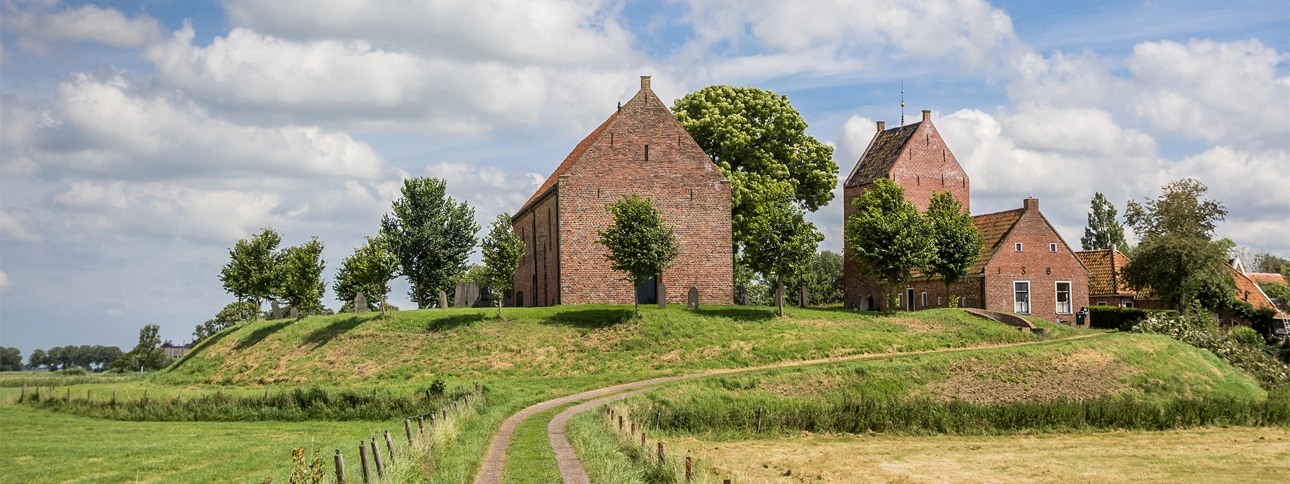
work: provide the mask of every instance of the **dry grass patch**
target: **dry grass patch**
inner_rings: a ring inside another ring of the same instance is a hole
[[[1047,358],[1031,356],[1027,358],[974,357],[951,362],[941,371],[943,379],[931,382],[914,391],[913,395],[924,395],[943,400],[957,399],[975,403],[1007,403],[1027,401],[1051,401],[1059,399],[1083,400],[1109,395],[1118,395],[1130,389],[1128,378],[1138,372],[1134,367],[1120,360],[1109,351],[1091,348],[1081,348],[1071,353],[1055,353]]]

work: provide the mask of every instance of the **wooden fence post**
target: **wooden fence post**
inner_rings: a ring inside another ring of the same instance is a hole
[[[685,478],[686,482],[691,482],[691,475],[692,465],[690,456],[686,456],[685,461]]]
[[[394,454],[392,439],[389,430],[384,431],[384,439],[387,445],[388,452],[391,465],[393,465],[395,458],[395,452]]]
[[[370,442],[371,449],[378,477],[383,477],[384,467],[379,450],[375,436]]]
[[[635,422],[631,422],[630,424],[630,428],[629,435],[635,434],[636,426]]]
[[[621,416],[618,416],[618,430],[621,432],[623,429],[624,420],[623,422],[623,416],[619,415]]]
[[[112,405],[116,405],[117,401],[117,390],[113,390],[112,402]]]
[[[657,450],[658,461],[660,465],[664,463],[665,458],[664,457],[664,443],[659,440]]]
[[[482,393],[482,388],[480,384],[476,382],[475,385],[475,393],[478,394]]]
[[[642,431],[644,432],[641,432],[641,444],[643,449],[647,449],[646,440],[646,432]]]
[[[410,420],[406,417],[403,422],[405,427],[405,430],[409,446],[413,443],[413,438],[410,425]]]
[[[18,402],[21,403],[25,400],[25,396],[27,392],[27,386],[25,382],[22,387],[21,393]]]
[[[370,483],[370,473],[368,461],[367,449],[365,441],[360,441],[359,450],[362,475],[364,484]]]
[[[339,449],[335,449],[334,459],[337,481],[338,484],[346,484],[346,480],[345,475],[343,459]]]
[[[65,401],[70,402],[70,386],[67,390],[67,394],[65,398]]]
[[[418,430],[418,434],[419,438],[424,439],[424,416],[417,416]]]
[[[148,389],[145,388],[143,396],[143,400],[146,401],[148,398]]]
[[[762,427],[762,423],[763,407],[758,407],[756,414],[757,421],[756,426],[756,433],[760,434]]]
[[[92,399],[91,394],[91,390],[87,389],[87,393],[86,391],[87,397],[87,402],[91,400]]]

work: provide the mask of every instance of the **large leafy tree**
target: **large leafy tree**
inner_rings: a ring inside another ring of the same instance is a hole
[[[1088,222],[1081,240],[1082,250],[1100,250],[1122,248],[1126,246],[1123,226],[1116,219],[1117,211],[1114,205],[1110,203],[1102,193],[1096,192],[1091,201],[1091,211],[1086,218]]]
[[[783,190],[782,185],[790,191],[793,205],[812,213],[832,199],[839,168],[832,158],[833,149],[805,133],[807,124],[785,96],[761,89],[718,85],[700,89],[676,101],[671,109],[679,122],[703,149],[732,184],[732,221],[734,253],[741,258],[746,246],[756,241],[752,231],[771,222],[756,219],[771,212],[757,205],[767,200],[763,193]],[[779,218],[795,216],[787,210],[788,204],[777,204],[786,213],[773,215]]]
[[[792,202],[792,193],[789,185],[781,183],[755,195],[755,203],[750,204],[751,211],[747,228],[748,239],[745,243],[743,257],[748,267],[774,282],[776,288],[782,286],[784,281],[795,279],[809,264],[824,236],[818,232],[813,224],[805,219],[805,211]],[[779,298],[775,302],[779,316],[784,316],[783,299]]]
[[[385,215],[382,220],[381,234],[400,264],[400,274],[408,278],[411,287],[409,295],[421,309],[436,304],[434,294],[440,289],[446,290],[451,280],[465,269],[467,259],[476,244],[476,233],[480,230],[474,219],[474,210],[464,202],[458,203],[446,194],[446,181],[435,178],[411,178],[404,181],[401,198],[393,202],[393,212]]]
[[[326,285],[322,275],[325,270],[325,262],[321,256],[325,245],[314,236],[306,243],[286,248],[279,254],[280,266],[277,279],[278,283],[277,294],[291,307],[298,309],[301,314],[309,314],[321,312],[323,308],[322,301]]]
[[[864,270],[885,282],[888,290],[887,300],[889,308],[894,305],[894,288],[904,285],[911,277],[913,271],[927,268],[936,256],[935,237],[933,225],[914,205],[905,198],[903,188],[888,179],[883,178],[876,181],[873,188],[866,191],[854,201],[855,213],[845,221],[846,241]]]
[[[41,349],[35,349],[29,354],[28,361],[28,368],[35,370],[48,365],[48,358],[45,350]]]
[[[22,371],[23,365],[21,351],[13,347],[4,347],[0,349],[0,371]]]
[[[622,272],[624,280],[631,282],[633,288],[658,275],[673,262],[680,252],[673,228],[665,225],[661,214],[649,199],[631,193],[618,201],[606,205],[606,209],[612,216],[612,221],[606,229],[598,232],[598,242],[607,248],[605,257],[613,271]],[[640,316],[639,301],[635,299],[635,315]]]
[[[161,339],[159,335],[159,325],[149,324],[141,328],[137,345],[112,363],[112,367],[127,371],[136,370],[149,371],[163,369],[168,363],[165,353],[161,348]]]
[[[376,309],[379,305],[384,315],[385,301],[390,291],[389,282],[397,275],[399,267],[398,259],[389,251],[388,244],[383,237],[367,237],[364,245],[355,249],[353,254],[343,260],[332,289],[338,298],[347,307],[352,307],[356,295],[361,291],[367,300],[368,309]]]
[[[267,227],[249,240],[243,239],[238,241],[233,248],[229,249],[230,262],[222,268],[219,278],[225,290],[240,300],[251,300],[259,312],[263,300],[272,298],[280,285],[279,274],[280,257],[277,248],[281,240],[280,236],[272,227]]]
[[[934,240],[935,254],[925,269],[927,274],[941,277],[945,283],[947,298],[952,284],[967,275],[972,265],[980,256],[982,239],[967,210],[947,191],[933,194],[926,215],[932,227]]]
[[[790,289],[803,285],[807,287],[807,304],[815,306],[833,304],[841,302],[843,298],[844,287],[843,266],[843,255],[826,250],[813,255],[807,265],[800,273],[795,283]],[[795,291],[788,291],[793,301],[801,303]]]
[[[1236,289],[1226,266],[1226,254],[1231,244],[1211,241],[1215,226],[1228,213],[1219,201],[1202,199],[1208,188],[1194,179],[1185,179],[1164,185],[1160,197],[1143,202],[1129,201],[1126,211],[1126,219],[1141,239],[1132,259],[1121,271],[1127,285],[1139,291],[1148,291],[1169,306],[1186,312],[1195,300],[1204,308],[1216,310],[1229,304]]]
[[[486,274],[487,284],[495,293],[498,309],[498,317],[504,319],[502,313],[502,306],[503,294],[512,290],[514,275],[525,249],[525,245],[521,238],[514,232],[509,213],[501,213],[491,225],[488,234],[481,243],[481,250]]]

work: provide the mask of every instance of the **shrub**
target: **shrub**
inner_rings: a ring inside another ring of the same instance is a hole
[[[1234,366],[1246,371],[1266,388],[1290,383],[1290,367],[1263,351],[1262,343],[1256,346],[1241,343],[1235,338],[1246,338],[1241,331],[1236,331],[1237,335],[1224,334],[1218,330],[1216,321],[1204,311],[1198,308],[1185,315],[1153,314],[1135,325],[1132,330],[1136,332],[1162,334],[1196,347],[1210,351]]]
[[[1159,313],[1174,314],[1173,310],[1151,310],[1139,308],[1125,308],[1113,306],[1090,306],[1090,326],[1095,329],[1117,329],[1121,331],[1130,331],[1135,324],[1150,315]]]
[[[1251,328],[1243,326],[1236,326],[1229,330],[1228,337],[1237,342],[1244,345],[1256,347],[1261,347],[1265,344],[1263,338],[1258,332]]]
[[[58,374],[72,376],[83,376],[88,374],[87,370],[83,368],[79,367],[74,367],[62,370],[57,372]]]

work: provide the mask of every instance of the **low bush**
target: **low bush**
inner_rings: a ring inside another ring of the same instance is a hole
[[[1255,333],[1252,338],[1238,330],[1225,334],[1218,329],[1216,321],[1204,311],[1198,308],[1185,315],[1154,314],[1136,324],[1133,328],[1134,332],[1162,334],[1191,345],[1211,352],[1238,368],[1247,372],[1265,388],[1269,388],[1290,383],[1290,367],[1268,352],[1260,337]],[[1252,343],[1243,343],[1240,339],[1250,339]]]
[[[67,368],[69,369],[59,370],[57,373],[61,375],[72,376],[83,376],[88,374],[88,371],[86,369],[79,367]]]
[[[1176,311],[1168,310],[1153,310],[1138,308],[1128,308],[1112,306],[1093,306],[1089,307],[1090,315],[1090,326],[1095,329],[1117,329],[1121,331],[1130,331],[1135,324],[1152,314],[1176,314]]]

